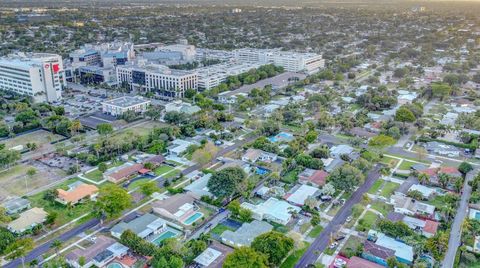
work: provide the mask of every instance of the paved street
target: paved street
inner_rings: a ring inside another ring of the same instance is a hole
[[[348,216],[350,216],[352,207],[361,201],[363,194],[367,192],[371,188],[374,183],[380,176],[379,169],[380,171],[380,166],[377,165],[367,176],[365,183],[358,188],[352,195],[350,199],[346,201],[342,207],[322,232],[315,240],[310,246],[303,256],[295,266],[297,268],[302,268],[306,267],[310,264],[314,264],[318,257],[317,253],[321,252],[326,249],[329,244],[330,236],[333,232],[334,235],[340,227],[345,221]]]
[[[464,220],[467,216],[468,209],[468,205],[472,189],[468,182],[472,180],[478,172],[477,168],[467,174],[466,177],[463,188],[463,194],[461,195],[461,199],[460,204],[457,210],[457,213],[452,224],[450,234],[448,249],[443,262],[442,263],[442,268],[452,268],[454,264],[456,253],[461,244],[461,227]]]
[[[74,229],[68,231],[64,233],[55,239],[64,242],[84,232],[93,228],[99,224],[100,220],[95,218],[74,228]],[[26,264],[31,261],[38,258],[49,250],[54,239],[53,239],[37,247],[29,253],[27,255],[25,258],[25,262]],[[14,268],[21,267],[21,259],[15,259],[3,267],[6,268]]]

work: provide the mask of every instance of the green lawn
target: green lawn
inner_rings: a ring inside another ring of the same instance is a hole
[[[385,181],[381,179],[377,179],[379,180],[375,181],[371,188],[369,189],[368,193],[372,194],[376,194],[379,189],[380,189],[384,182]]]
[[[309,237],[314,238],[315,238],[322,232],[323,228],[321,225],[318,225],[316,226],[312,229],[308,235]]]
[[[399,160],[391,157],[385,156],[381,159],[381,161],[379,162],[386,164],[390,167],[392,168],[396,166]]]
[[[427,164],[431,164],[431,162],[427,160],[423,160],[416,158],[407,157],[402,155],[396,154],[389,154],[396,157],[402,158],[406,160],[410,160],[420,162]],[[389,156],[384,156],[384,158],[387,157]]]
[[[350,258],[350,257],[354,256],[357,251],[359,247],[362,247],[363,241],[363,239],[357,236],[351,235],[353,236],[350,236],[343,247],[340,251],[343,255]]]
[[[290,171],[285,174],[281,179],[281,181],[292,184],[296,182],[298,179],[298,174],[300,173],[297,169]]]
[[[173,178],[177,176],[177,175],[181,173],[181,171],[179,170],[174,170],[165,175],[163,177],[167,179]]]
[[[400,186],[399,184],[392,182],[386,182],[383,187],[380,194],[382,196],[387,197],[387,198],[391,196],[394,191]]]
[[[101,172],[101,171],[97,169],[93,171],[85,174],[83,176],[93,181],[99,182],[99,181],[103,180],[103,172]],[[113,162],[107,165],[108,170],[109,169],[113,167],[117,167],[122,165],[125,162],[117,161],[115,162]]]
[[[381,213],[383,214],[381,215],[387,216],[389,212],[393,210],[393,206],[379,201],[376,201],[371,204],[371,208]]]
[[[285,260],[280,266],[280,268],[293,268],[303,254],[305,253],[309,246],[309,243],[305,243],[305,247],[296,251],[295,251],[285,259]]]
[[[231,228],[222,224],[218,224],[217,226],[210,231],[212,233],[220,236],[224,231],[229,230],[233,231],[235,230]]]
[[[155,175],[158,176],[167,172],[175,168],[172,167],[167,165],[163,165],[158,167],[154,170]]]
[[[376,221],[378,217],[376,214],[370,211],[367,211],[363,217],[359,221],[359,223],[356,228],[357,231],[366,231],[372,228]]]
[[[150,181],[150,179],[144,178],[145,179],[140,179],[133,182],[134,183],[129,184],[128,189],[128,190],[132,190],[138,187],[143,183]]]
[[[415,165],[416,163],[410,161],[404,160],[400,165],[398,169],[403,170],[410,170],[411,166]]]

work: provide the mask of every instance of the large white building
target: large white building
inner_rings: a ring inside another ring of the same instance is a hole
[[[0,58],[0,90],[12,92],[22,95],[26,95],[32,97],[34,102],[54,102],[60,100],[62,91],[66,83],[62,59],[61,55],[42,53],[20,53]]]
[[[140,96],[133,96],[135,97],[128,96],[125,96],[103,102],[102,103],[102,111],[107,114],[115,116],[119,116],[123,114],[128,111],[133,111],[136,113],[144,113],[147,109],[151,102],[151,101]]]
[[[174,70],[162,65],[149,64],[147,65],[131,65],[117,66],[117,80],[119,85],[125,84],[132,90],[150,91],[169,98],[183,98],[186,90],[191,89],[198,90],[198,74],[194,71]]]
[[[219,85],[220,83],[225,82],[228,76],[232,76],[239,75],[243,73],[247,72],[252,69],[258,68],[263,65],[255,61],[251,63],[247,62],[242,63],[225,63],[217,64],[196,69],[198,73],[198,88],[201,89],[207,89],[207,90]]]
[[[312,74],[319,71],[320,69],[324,68],[325,61],[320,54],[310,53],[303,53],[287,51],[281,51],[277,49],[261,49],[243,48],[235,50],[235,59],[239,62],[258,62],[262,64],[272,64],[283,67],[285,70],[293,72],[304,72],[308,74]]]

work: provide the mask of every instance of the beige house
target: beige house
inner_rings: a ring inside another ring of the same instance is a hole
[[[29,230],[36,226],[45,222],[48,213],[41,208],[35,207],[21,213],[18,218],[9,223],[7,227],[10,231],[18,234]]]

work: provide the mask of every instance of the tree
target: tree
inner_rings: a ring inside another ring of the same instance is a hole
[[[272,266],[276,266],[280,265],[282,261],[294,247],[294,241],[290,238],[279,232],[274,231],[270,231],[270,232],[262,234],[254,239],[251,245],[252,249],[264,254],[267,256],[269,265]]]
[[[122,211],[126,209],[131,206],[132,198],[127,191],[117,185],[113,185],[109,187],[105,187],[101,189],[97,200],[95,208],[100,216],[105,215],[111,218],[115,217],[120,215]]]
[[[106,163],[102,162],[103,163],[99,163],[98,166],[98,170],[103,173],[108,169],[108,167]]]
[[[0,167],[6,168],[10,166],[16,162],[16,161],[20,160],[21,156],[20,157],[20,152],[15,150],[11,150],[3,149],[4,150],[0,150]]]
[[[83,127],[80,121],[78,120],[74,120],[71,122],[70,129],[72,136],[77,134]]]
[[[320,224],[321,222],[320,216],[316,214],[313,214],[311,219],[310,222],[312,226],[316,226]]]
[[[0,227],[0,254],[3,255],[7,247],[15,241],[15,237],[13,233],[12,233],[7,229],[3,227]]]
[[[358,185],[364,182],[364,176],[361,171],[354,167],[349,164],[345,164],[345,165],[333,170],[331,174],[327,178],[327,182],[332,183],[335,189],[340,190],[345,190],[346,192],[350,192]]]
[[[452,90],[451,86],[446,83],[432,83],[431,85],[432,95],[441,99],[451,94]]]
[[[154,244],[147,241],[141,238],[132,231],[130,230],[126,230],[121,234],[120,238],[120,242],[128,247],[135,253],[145,256],[152,256],[156,254],[158,249]]]
[[[428,175],[425,173],[421,173],[418,175],[418,179],[421,185],[422,184],[426,184],[430,182],[430,178],[429,175]]]
[[[459,165],[458,169],[463,175],[464,173],[464,175],[473,170],[473,168],[471,164],[467,162],[463,162]]]
[[[218,149],[213,143],[209,142],[202,147],[204,148],[200,148],[195,151],[192,155],[192,160],[197,163],[203,166],[204,165],[210,162],[216,155],[218,151]]]
[[[437,261],[438,261],[442,260],[448,248],[449,235],[448,232],[440,231],[439,231],[432,237],[428,238],[425,245],[425,249],[429,251]]]
[[[226,168],[220,171],[213,173],[212,176],[208,182],[207,186],[211,193],[220,198],[227,198],[232,196],[233,194],[238,193],[238,186],[244,182],[246,175],[243,169],[238,167],[229,167],[231,168]]]
[[[159,187],[157,185],[155,181],[149,181],[143,183],[139,185],[140,190],[144,195],[149,196],[155,192],[157,192],[159,191]]]
[[[48,225],[53,225],[55,222],[58,216],[58,213],[55,211],[51,211],[53,212],[48,213],[47,218],[46,216],[45,224]]]
[[[395,118],[395,120],[401,122],[405,124],[405,123],[409,122],[413,122],[417,119],[416,118],[412,111],[409,109],[403,106],[396,111]]]
[[[333,196],[336,191],[334,186],[331,182],[327,183],[322,187],[321,191],[323,195]]]
[[[104,136],[107,136],[113,132],[113,126],[110,124],[106,123],[102,123],[98,125],[97,126],[97,131],[100,135]]]
[[[50,247],[51,249],[52,247],[55,251],[55,253],[58,257],[59,253],[60,248],[61,250],[62,245],[62,241],[61,241],[57,239],[55,239],[52,243]]]
[[[22,263],[22,267],[25,268],[25,257],[29,251],[30,252],[34,247],[34,242],[32,238],[21,238],[12,243],[7,246],[5,250],[6,258],[9,260],[13,260],[19,258],[21,258]]]
[[[241,267],[262,268],[267,268],[267,261],[268,263],[267,257],[263,254],[258,252],[251,248],[247,247],[241,247],[236,249],[226,257],[225,261],[222,268],[236,268]]]
[[[308,143],[312,143],[315,142],[318,136],[318,133],[316,131],[312,130],[308,131],[305,137],[305,139],[306,139]]]

